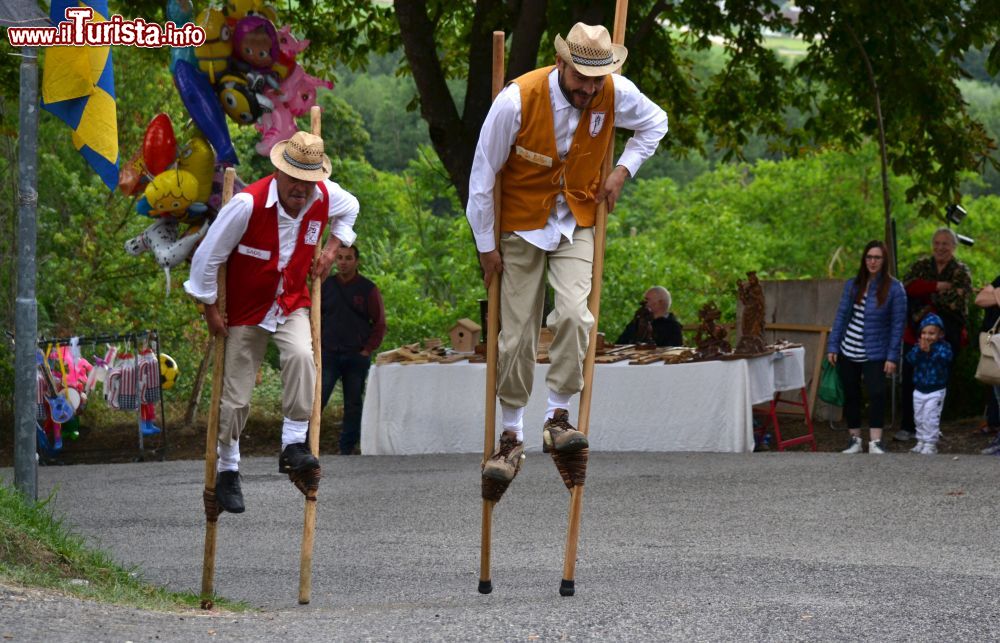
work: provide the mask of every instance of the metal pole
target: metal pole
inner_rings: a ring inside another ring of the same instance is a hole
[[[33,501],[37,500],[36,420],[36,382],[35,349],[37,330],[36,276],[37,140],[39,114],[37,48],[23,48],[20,72],[18,182],[18,273],[15,312],[15,440],[14,448],[15,486],[25,497]]]

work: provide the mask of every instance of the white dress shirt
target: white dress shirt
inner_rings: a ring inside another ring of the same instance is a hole
[[[494,251],[494,192],[497,174],[504,166],[521,127],[521,105],[520,88],[513,82],[497,95],[483,123],[472,166],[467,214],[479,252]],[[633,82],[615,73],[613,80],[615,95],[615,127],[634,130],[634,136],[629,139],[617,164],[625,167],[633,178],[641,166],[655,151],[668,126],[666,112],[641,93]],[[514,232],[528,242],[545,251],[555,250],[563,237],[571,243],[576,223],[561,191],[545,225],[542,229]],[[553,69],[549,75],[549,95],[552,107],[557,152],[563,160],[568,153],[582,113],[568,102],[558,85],[558,69]]]
[[[219,266],[226,262],[247,229],[253,209],[253,200],[249,194],[244,192],[236,195],[220,211],[193,255],[189,278],[184,284],[185,291],[197,300],[207,304],[215,303],[217,297],[217,278]],[[317,185],[297,217],[290,216],[283,208],[278,197],[276,179],[269,184],[266,206],[276,205],[277,211],[279,249],[277,269],[281,272],[288,263],[296,246],[302,216],[322,195]],[[344,246],[350,246],[357,237],[352,228],[359,210],[358,199],[331,180],[324,180],[329,197],[330,233],[340,239]],[[259,327],[272,332],[287,319],[277,304],[277,298],[283,291],[283,279],[279,279],[274,302]]]

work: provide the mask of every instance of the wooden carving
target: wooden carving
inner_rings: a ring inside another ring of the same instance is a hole
[[[754,271],[746,272],[748,279],[746,283],[738,279],[738,295],[743,307],[740,326],[741,336],[736,349],[737,354],[757,354],[767,351],[764,339],[765,321],[765,300],[763,290]]]
[[[700,310],[698,314],[700,321],[695,340],[697,348],[695,353],[699,359],[710,359],[731,352],[731,346],[727,340],[727,330],[717,323],[721,316],[721,312],[713,302],[708,302]]]

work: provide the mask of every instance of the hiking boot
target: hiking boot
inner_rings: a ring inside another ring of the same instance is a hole
[[[848,454],[855,454],[863,452],[863,443],[861,437],[852,437],[848,445],[841,453]]]
[[[519,471],[525,458],[523,441],[517,441],[515,433],[505,432],[500,436],[499,446],[484,465],[482,472],[483,477],[499,482],[511,482]]]
[[[917,445],[910,449],[910,452],[918,454],[922,452],[926,443],[920,439],[916,444]]]
[[[285,473],[296,472],[319,468],[319,462],[317,458],[312,455],[305,443],[294,443],[286,446],[282,452],[279,459],[279,473]]]
[[[868,447],[868,452],[871,454],[885,454],[886,452],[883,445],[881,441],[870,441]]]
[[[215,488],[216,502],[221,509],[227,512],[237,514],[245,512],[244,500],[242,494],[240,480],[240,475],[238,471],[222,471],[217,474]]]
[[[571,453],[587,448],[589,444],[586,436],[571,425],[568,420],[568,410],[557,408],[552,418],[547,420],[543,427],[543,452],[547,453],[554,451],[561,453]]]
[[[894,434],[893,438],[894,440],[904,442],[914,440],[916,437],[916,433],[909,431],[905,429],[900,429]]]

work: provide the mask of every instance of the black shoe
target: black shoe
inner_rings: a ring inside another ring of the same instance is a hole
[[[279,473],[286,473],[295,472],[319,468],[319,462],[317,458],[311,454],[305,443],[294,443],[285,447],[280,456],[279,461]]]
[[[223,510],[227,512],[236,514],[243,513],[245,509],[244,501],[241,490],[240,476],[238,471],[222,471],[217,474],[215,489],[216,499],[218,506]]]

